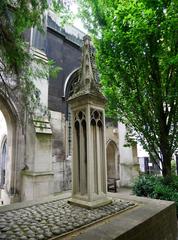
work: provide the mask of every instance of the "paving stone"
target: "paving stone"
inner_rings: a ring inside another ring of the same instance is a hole
[[[41,240],[45,239],[45,236],[41,234],[36,237],[38,238],[36,239]]]
[[[45,231],[44,234],[44,236],[49,237],[51,237],[53,235],[51,231],[47,230],[49,231]]]
[[[0,237],[0,239],[6,239],[7,235],[6,237],[6,234],[1,234]]]
[[[25,236],[23,236],[19,238],[21,239],[19,240],[27,240],[29,239]]]

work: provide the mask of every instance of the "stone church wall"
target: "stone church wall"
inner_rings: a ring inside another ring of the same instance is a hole
[[[69,161],[66,157],[66,126],[65,115],[59,112],[51,111],[50,112],[50,120],[52,132],[52,160],[54,176],[54,192],[60,192],[64,190],[67,190],[71,188],[70,184],[71,174],[71,161]]]

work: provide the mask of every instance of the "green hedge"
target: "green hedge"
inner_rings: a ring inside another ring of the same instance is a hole
[[[178,218],[178,176],[172,176],[172,177],[168,179],[164,179],[163,177],[150,175],[140,175],[135,181],[133,187],[133,193],[137,195],[137,196],[141,196],[153,198],[158,199],[171,201],[175,201],[176,202],[177,216]]]

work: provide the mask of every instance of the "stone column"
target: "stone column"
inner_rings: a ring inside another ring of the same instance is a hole
[[[72,176],[73,174],[72,196],[71,203],[77,204],[85,207],[92,208],[107,204],[112,201],[107,197],[106,178],[106,163],[105,140],[105,114],[104,109],[106,100],[99,90],[99,87],[97,81],[97,76],[94,58],[94,50],[91,44],[90,38],[87,35],[84,39],[83,54],[79,79],[74,89],[74,94],[70,97],[68,101],[71,109],[72,115],[73,143],[73,151],[72,155],[73,169]]]

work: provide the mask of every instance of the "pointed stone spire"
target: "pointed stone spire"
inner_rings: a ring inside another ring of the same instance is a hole
[[[83,51],[82,62],[80,80],[86,87],[86,85],[88,86],[92,84],[92,83],[96,84],[97,80],[98,82],[96,71],[95,56],[94,52],[95,50],[91,43],[91,39],[90,37],[86,35],[83,39],[84,43],[83,47]]]
[[[82,57],[81,66],[79,72],[79,79],[75,86],[74,87],[74,94],[70,97],[73,98],[87,94],[97,95],[99,97],[103,99],[106,99],[100,91],[99,81],[98,74],[96,66],[95,57],[95,50],[91,42],[91,40],[90,36],[86,35],[83,39],[84,43],[82,50]]]

